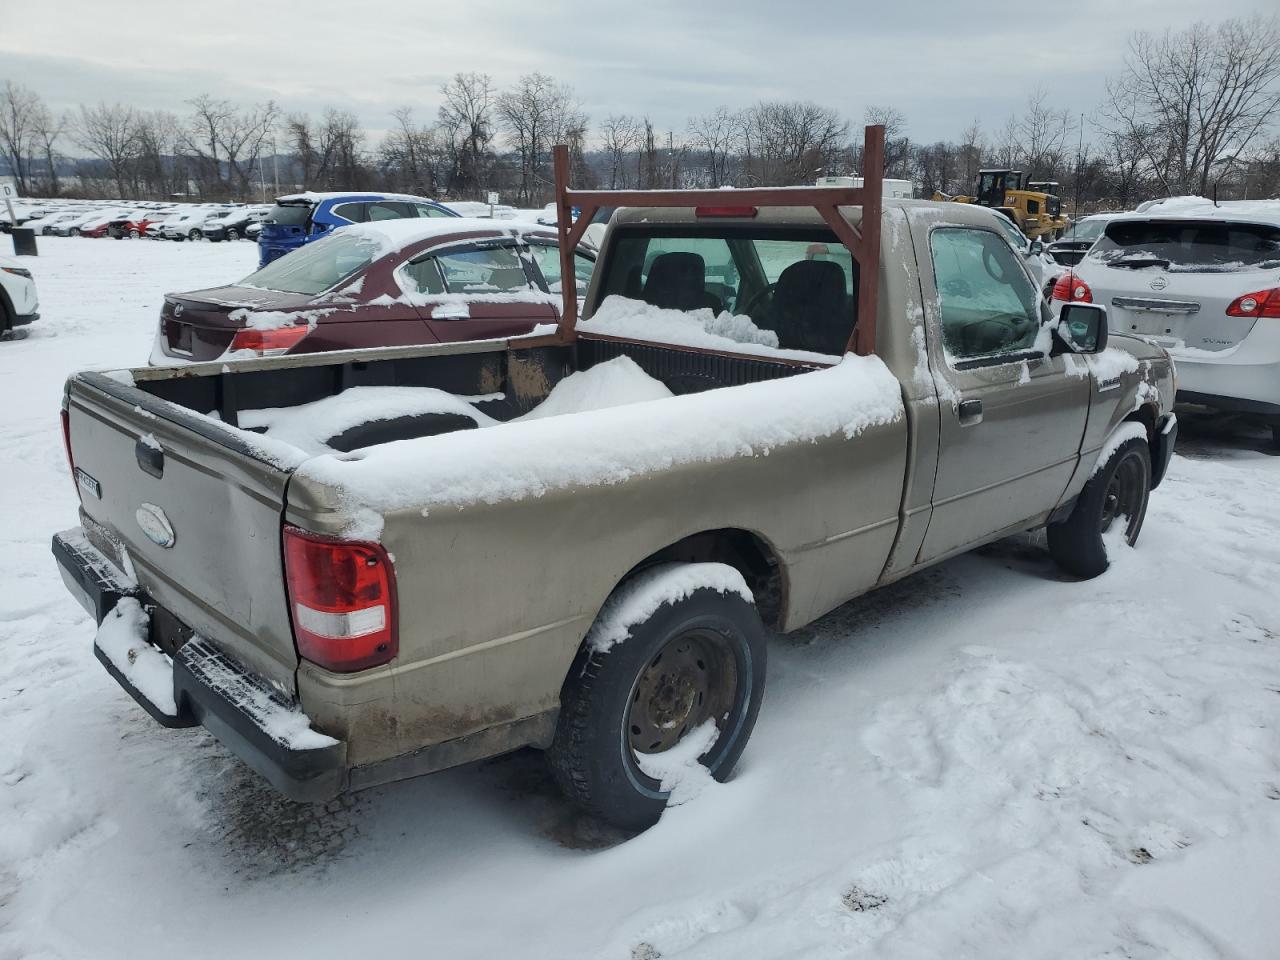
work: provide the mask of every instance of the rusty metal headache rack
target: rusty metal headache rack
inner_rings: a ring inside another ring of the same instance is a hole
[[[597,211],[603,207],[785,207],[810,206],[817,211],[859,264],[858,319],[847,349],[862,356],[875,353],[878,296],[885,128],[877,124],[864,129],[863,187],[810,187],[752,188],[725,190],[575,190],[569,186],[569,157],[567,145],[555,145],[553,153],[561,277],[574,277],[573,253]],[[562,286],[563,306],[556,337],[561,343],[575,339],[578,308],[575,283],[563,282]],[[860,226],[855,229],[840,212],[839,207],[860,206],[862,214]],[[575,223],[571,212],[575,206],[580,211]]]

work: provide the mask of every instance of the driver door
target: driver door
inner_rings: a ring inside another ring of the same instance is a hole
[[[1041,519],[1057,504],[1073,473],[1086,422],[1090,397],[1090,378],[1068,374],[1064,357],[1050,357],[1041,330],[1050,315],[1018,256],[998,233],[978,227],[938,227],[928,234],[934,274],[921,276],[927,299],[932,293],[942,309],[927,322],[931,366],[940,384],[940,408],[940,445],[931,519],[920,553],[921,560],[931,560],[990,538],[991,534]]]

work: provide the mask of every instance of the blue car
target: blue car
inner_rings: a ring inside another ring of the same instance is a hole
[[[434,200],[412,196],[367,192],[323,193],[307,192],[278,198],[273,209],[263,222],[259,238],[259,268],[295,249],[327,235],[336,228],[350,224],[382,220],[427,217],[456,217],[460,215]]]

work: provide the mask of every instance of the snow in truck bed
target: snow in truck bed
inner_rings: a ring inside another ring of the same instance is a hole
[[[321,456],[300,465],[296,475],[335,486],[364,517],[348,533],[353,536],[376,537],[381,531],[381,514],[399,509],[517,500],[573,486],[616,483],[683,464],[765,455],[776,447],[842,434],[850,439],[872,425],[891,422],[904,415],[900,384],[878,358],[849,356],[835,366],[785,378],[556,417],[522,419],[487,430],[466,430],[433,437],[388,443],[362,451],[359,457]]]

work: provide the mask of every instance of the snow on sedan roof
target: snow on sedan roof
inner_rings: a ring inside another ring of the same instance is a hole
[[[518,237],[526,233],[535,233],[550,236],[552,231],[544,225],[505,220],[501,221],[476,218],[403,218],[343,226],[335,235],[357,235],[369,238],[379,245],[379,256],[395,252],[417,242],[440,236],[480,232],[493,235]]]

